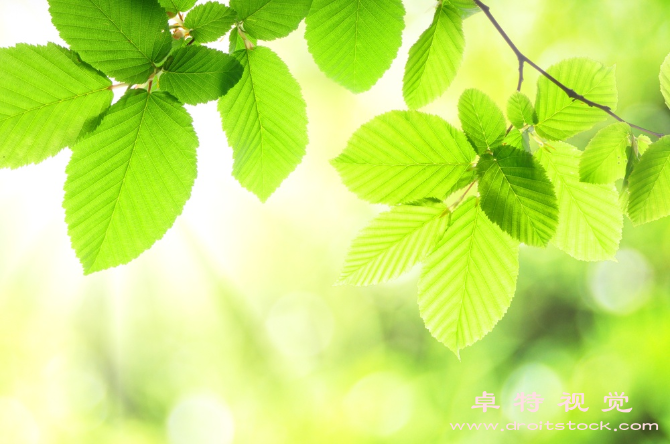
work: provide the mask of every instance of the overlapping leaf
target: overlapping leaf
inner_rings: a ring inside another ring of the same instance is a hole
[[[236,12],[230,8],[222,4],[215,1],[211,1],[204,4],[198,5],[190,11],[184,20],[184,27],[190,30],[190,35],[194,38],[197,43],[203,43],[214,42],[226,34],[231,28],[236,21]]]
[[[271,40],[284,37],[297,29],[299,24],[305,17],[309,11],[312,0],[231,0],[230,5],[237,13],[239,19],[243,21],[245,31],[256,38],[262,40]]]
[[[188,104],[197,104],[215,100],[224,95],[242,78],[243,69],[238,60],[222,52],[201,46],[187,46],[176,51],[166,63],[163,68],[164,72],[160,78],[160,87],[171,93],[181,101]]]
[[[0,167],[17,167],[42,161],[74,143],[81,135],[94,129],[100,115],[110,106],[113,94],[110,89],[111,83],[105,76],[79,60],[73,52],[51,43],[45,46],[35,46],[20,44],[15,47],[0,49]]]
[[[579,260],[596,261],[612,259],[616,253],[622,236],[623,214],[618,202],[618,196],[613,186],[601,185],[579,182],[579,165],[581,152],[572,146],[561,142],[552,142],[551,146],[538,150],[536,155],[555,187],[559,209],[559,222],[553,242],[557,247]]]
[[[463,129],[466,134],[479,154],[483,153],[488,150],[492,150],[500,146],[506,134],[505,119],[502,112],[491,98],[479,90],[473,89],[468,89],[462,94],[458,104],[459,116]]]
[[[644,135],[640,135],[636,138],[637,142],[638,152],[640,155],[644,154],[652,143],[651,139],[648,136]]]
[[[660,75],[661,91],[665,100],[667,106],[670,107],[670,56],[669,54],[662,65]]]
[[[405,205],[397,206],[375,218],[370,225],[363,230],[353,242],[345,262],[344,269],[338,283],[342,284],[365,285],[381,283],[397,277],[422,260],[431,251],[446,229],[449,219],[447,207],[441,202],[424,201],[416,205]]]
[[[626,172],[627,160],[626,148],[630,145],[631,140],[630,126],[626,123],[620,122],[608,126],[599,131],[588,144],[580,161],[580,176],[582,181],[591,183],[600,184],[613,183],[617,180],[623,178]]]
[[[570,98],[566,93],[544,76],[541,76],[538,82],[538,92],[536,100],[536,107],[538,122],[536,129],[539,135],[551,140],[564,140],[590,128],[607,118],[607,114],[601,110]],[[614,67],[606,67],[600,63],[584,58],[573,58],[561,62],[549,68],[548,73],[572,90],[597,103],[615,109],[617,104],[618,97]]]
[[[160,4],[166,11],[174,13],[181,12],[189,11],[196,4],[197,0],[158,0]]]
[[[73,155],[67,169],[64,206],[72,244],[87,274],[129,262],[154,244],[173,224],[190,195],[196,174],[196,148],[198,143],[190,116],[179,102],[166,92],[148,94],[146,90],[133,90],[111,107],[98,128],[73,148]]]
[[[404,9],[401,0],[314,0],[306,21],[307,27],[305,35],[311,53],[320,69],[328,76],[352,91],[358,93],[370,89],[391,65],[401,45],[402,32],[404,28]]]
[[[518,245],[487,218],[475,198],[470,198],[459,206],[453,214],[451,223],[439,245],[426,259],[419,283],[418,299],[421,315],[427,327],[435,338],[442,342],[458,355],[459,350],[474,343],[488,333],[503,316],[510,304],[515,290],[518,271]]]
[[[229,35],[229,52],[232,53],[239,50],[247,49],[247,45],[250,48],[257,46],[258,40],[247,34],[244,37],[241,35],[239,30],[233,30]]]
[[[232,54],[245,69],[241,79],[219,102],[218,108],[222,116],[223,126],[233,150],[234,159],[233,174],[245,188],[253,192],[264,202],[300,162],[305,153],[307,142],[307,126],[306,105],[302,97],[300,87],[289,71],[284,62],[269,48],[257,47],[252,50],[240,50]]]
[[[155,69],[155,64],[166,57],[171,48],[171,40],[165,10],[154,0],[55,0],[49,0],[52,22],[59,31],[62,38],[88,63],[120,81],[130,83],[144,83]]]
[[[459,11],[449,3],[439,3],[432,23],[410,50],[403,81],[403,93],[405,101],[410,108],[415,109],[427,105],[445,92],[455,77],[462,60],[465,43],[462,26],[462,19]]]
[[[515,128],[519,129],[525,127],[535,125],[537,122],[537,117],[533,106],[529,98],[524,94],[517,91],[510,98],[508,102],[507,109],[508,118]]]
[[[509,146],[504,146],[495,153],[482,155],[477,167],[480,178],[479,187],[482,208],[489,218],[513,237],[529,245],[538,246],[546,246],[555,233],[558,221],[558,208],[554,188],[542,167],[535,163],[531,154]]]
[[[531,152],[530,143],[530,137],[528,131],[523,131],[523,132],[516,128],[512,128],[503,141],[503,145],[507,145],[515,148],[522,151]]]
[[[358,129],[351,138],[346,149],[333,162],[346,186],[360,197],[371,202],[393,204],[410,202],[429,197],[443,199],[470,169],[475,153],[464,135],[439,117],[415,111],[392,111],[375,118]]]
[[[670,215],[670,167],[670,136],[666,136],[650,146],[630,176],[630,201],[628,209],[628,213],[633,223],[637,225],[653,221],[661,218]]]
[[[481,11],[479,7],[471,0],[441,0],[445,3],[449,3],[457,8],[463,19],[465,19]]]

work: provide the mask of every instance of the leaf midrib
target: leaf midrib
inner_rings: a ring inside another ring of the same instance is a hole
[[[418,68],[420,72],[418,76],[417,85],[413,92],[420,90],[424,80],[424,76],[427,69],[428,60],[430,60],[436,35],[438,30],[439,22],[441,18],[442,14],[442,10],[444,7],[444,3],[440,3],[436,12],[436,16],[434,21],[428,29],[433,31],[429,38],[429,43],[427,52],[426,57],[426,62],[424,63]]]
[[[151,65],[155,67],[154,62],[151,58],[146,55],[124,31],[118,26],[116,22],[109,17],[102,8],[101,8],[96,4],[93,1],[89,0],[89,4],[90,3],[96,7],[100,12],[108,21],[114,25],[114,26],[125,39],[145,58]]]
[[[498,170],[505,180],[512,194],[521,208],[524,215],[529,222],[536,237],[545,243],[542,238],[539,234],[538,230],[535,225],[533,218],[529,216],[526,210],[526,206],[522,203],[519,197],[514,188],[508,179],[501,165],[499,164],[498,159],[494,158],[493,159],[492,163],[498,167]],[[499,199],[496,199],[496,209],[497,207],[497,203]],[[520,167],[526,169],[528,167]],[[498,190],[499,195],[500,190]]]
[[[262,10],[270,4],[274,0],[268,0],[267,2],[252,12],[251,12],[243,19],[241,20],[246,20],[248,19]]]
[[[151,99],[151,94],[147,93],[144,107],[141,112],[141,117],[133,143],[129,161],[124,173],[118,195],[115,200],[114,207],[110,216],[109,221],[105,230],[105,233],[98,249],[95,255],[95,258],[87,271],[95,268],[101,252],[103,248],[115,215],[117,210],[120,198],[123,192],[128,172],[135,157],[135,153],[140,133],[141,132],[149,102]]]
[[[464,300],[467,293],[467,286],[472,255],[474,240],[480,214],[479,202],[474,206],[475,214],[467,254],[467,262],[465,272],[465,276],[462,288],[462,295],[460,303],[460,307],[456,325],[456,342],[457,354],[460,349],[461,331],[460,324],[464,308]]]
[[[95,90],[90,91],[63,99],[62,99],[35,107],[25,110],[17,114],[11,115],[4,119],[0,119],[0,124],[12,119],[23,116],[23,115],[43,109],[51,106],[55,106],[59,104],[74,100],[104,91],[109,90],[109,86],[104,86],[106,87]]]
[[[260,158],[261,184],[263,195],[265,195],[265,174],[264,167],[265,145],[265,139],[264,134],[265,130],[263,126],[261,114],[258,104],[259,102],[254,81],[253,82],[252,66],[250,54],[251,50],[247,49],[245,51],[245,57],[247,57],[247,64],[249,68],[249,78],[253,95],[254,95],[254,106],[258,120],[258,123],[260,135],[260,149],[261,153]]]
[[[362,0],[357,0],[356,16],[355,21],[354,47],[353,61],[352,66],[353,71],[352,75],[354,84],[357,84],[356,77],[357,54],[359,35],[358,26],[359,28],[360,10]]]

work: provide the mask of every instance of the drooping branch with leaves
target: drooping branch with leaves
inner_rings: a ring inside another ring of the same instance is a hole
[[[378,116],[355,132],[342,154],[333,161],[347,188],[371,203],[392,205],[390,210],[378,216],[352,243],[339,284],[366,285],[380,283],[396,277],[423,262],[418,298],[421,315],[432,334],[456,353],[485,336],[504,315],[514,294],[518,272],[518,244],[542,247],[552,244],[580,261],[613,260],[621,241],[624,215],[638,225],[670,215],[670,137],[628,122],[615,113],[618,97],[614,69],[583,57],[566,60],[544,70],[520,50],[484,3],[478,0],[445,0],[438,2],[432,23],[410,50],[403,83],[403,94],[410,111],[394,111]],[[463,20],[481,10],[518,58],[519,81],[506,106],[507,118],[494,101],[478,89],[465,90],[458,103],[460,130],[438,117],[415,110],[443,95],[455,77],[464,52]],[[599,131],[582,151],[564,141],[609,118],[617,121]],[[522,91],[526,64],[540,73],[535,104]],[[661,67],[661,92],[670,107],[670,55]]]
[[[615,113],[618,97],[614,69],[586,58],[569,59],[544,70],[523,53],[496,19],[489,6],[478,0],[441,0],[436,3],[433,21],[410,50],[401,89],[409,110],[387,112],[360,127],[333,163],[347,187],[365,201],[391,205],[354,239],[339,284],[370,285],[393,279],[420,262],[424,264],[419,284],[419,305],[428,330],[456,353],[486,335],[505,314],[516,288],[519,243],[545,248],[550,243],[581,261],[612,260],[621,240],[624,214],[637,225],[670,215],[670,137],[627,121]],[[300,87],[281,57],[262,43],[287,36],[306,20],[305,40],[316,63],[327,76],[356,94],[371,89],[390,67],[401,46],[405,11],[402,0],[231,0],[229,6],[215,1],[197,5],[195,0],[49,0],[52,21],[69,48],[50,43],[42,46],[24,45],[0,49],[0,167],[16,168],[40,162],[70,147],[64,205],[71,243],[87,274],[128,263],[149,248],[169,230],[189,199],[197,171],[197,137],[185,104],[194,105],[216,100],[233,158],[233,177],[265,202],[302,160],[308,144],[306,107]],[[482,11],[517,57],[520,75],[506,107],[506,116],[493,100],[477,89],[465,90],[458,103],[460,130],[440,117],[416,111],[444,94],[458,73],[465,47],[463,20]],[[617,121],[599,131],[582,151],[564,141],[611,117]],[[522,92],[526,66],[540,72],[535,103]],[[670,55],[661,67],[661,92],[670,107]],[[226,39],[228,54],[206,45]],[[123,93],[114,102],[114,90]]]

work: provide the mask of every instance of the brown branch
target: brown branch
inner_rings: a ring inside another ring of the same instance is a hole
[[[623,122],[640,131],[659,138],[663,137],[664,134],[652,131],[628,122],[613,112],[609,106],[603,105],[590,100],[565,85],[536,64],[521,52],[491,13],[490,8],[479,0],[472,0],[484,13],[515,54],[519,63],[519,79],[517,89],[520,91],[524,78],[524,65],[528,64],[563,91],[569,97],[574,100],[579,101],[587,105],[601,110],[609,115],[619,122]]]

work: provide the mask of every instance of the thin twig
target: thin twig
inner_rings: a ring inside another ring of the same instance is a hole
[[[453,210],[456,207],[462,202],[473,187],[474,186],[476,182],[472,182],[467,188],[460,198],[454,203],[452,204],[450,208]]]
[[[524,78],[524,66],[526,63],[532,67],[542,75],[562,90],[570,98],[581,102],[591,107],[598,108],[620,122],[623,122],[638,130],[653,136],[660,138],[664,136],[664,134],[652,131],[628,122],[613,112],[609,106],[603,105],[590,100],[565,85],[536,64],[521,52],[491,13],[490,8],[479,0],[472,0],[484,13],[515,54],[519,63],[519,79],[517,89],[520,91]]]

